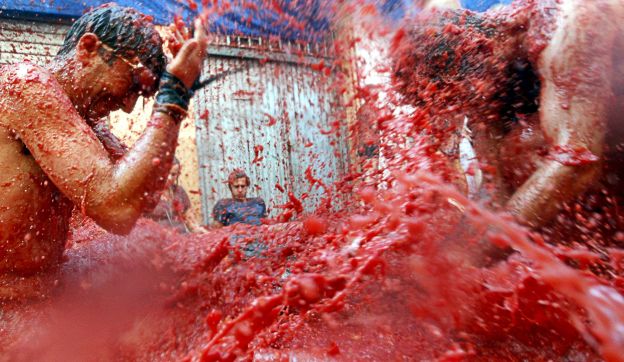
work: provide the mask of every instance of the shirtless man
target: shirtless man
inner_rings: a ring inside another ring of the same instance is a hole
[[[158,192],[163,188],[175,151],[180,122],[185,117],[192,85],[199,75],[205,48],[205,33],[199,20],[195,25],[195,37],[186,41],[167,66],[160,38],[149,18],[131,9],[108,4],[82,16],[74,23],[58,55],[47,67],[41,67],[28,63],[0,67],[0,300],[31,294],[45,294],[42,281],[60,263],[67,237],[69,216],[75,206],[109,232],[120,234],[128,233],[142,213],[154,207]],[[91,128],[98,120],[118,108],[130,113],[139,95],[151,97],[157,90],[156,103],[150,121],[141,138],[124,155],[114,155],[108,151],[106,139]]]
[[[453,159],[459,159],[459,145],[464,121],[471,132],[478,163],[493,174],[488,181],[494,193],[492,202],[509,210],[522,222],[535,227],[547,226],[565,204],[576,200],[591,188],[601,188],[623,204],[624,157],[622,123],[624,106],[624,0],[524,0],[507,7],[485,13],[475,13],[458,9],[458,1],[442,1],[442,7],[430,3],[409,29],[397,36],[395,78],[398,88],[408,101],[429,112],[434,135],[443,151]],[[599,221],[614,232],[623,227],[618,215],[617,220]]]

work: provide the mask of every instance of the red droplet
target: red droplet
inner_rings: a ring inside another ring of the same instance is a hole
[[[313,235],[322,235],[327,231],[328,227],[326,220],[323,219],[317,216],[308,216],[303,222],[304,228],[308,234]]]

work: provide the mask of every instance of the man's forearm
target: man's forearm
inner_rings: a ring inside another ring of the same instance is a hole
[[[103,178],[95,175],[89,186],[90,191],[86,193],[86,211],[99,225],[110,231],[117,233],[128,233],[141,214],[152,209],[158,202],[161,191],[164,187],[176,148],[176,140],[179,129],[179,123],[174,121],[167,115],[156,113],[152,117],[144,133],[122,158],[113,165],[112,176],[105,187],[97,186],[97,180]]]
[[[124,190],[118,196],[123,200],[128,200],[141,212],[154,206],[154,194],[159,192],[163,189],[175,152],[180,124],[167,115],[159,112],[154,112],[144,133],[133,146],[115,166],[115,178],[120,191]]]
[[[123,202],[132,196],[136,200],[131,203],[140,213],[152,208],[156,205],[158,197],[154,197],[154,193],[159,191],[164,187],[166,176],[169,172],[176,148],[180,122],[187,116],[187,110],[193,93],[178,77],[166,71],[161,77],[160,86],[153,109],[151,119],[145,132],[123,159],[115,167],[115,176],[121,183],[120,187],[124,192],[119,195],[123,198],[116,201]]]
[[[566,166],[552,159],[538,169],[513,195],[507,204],[507,209],[517,216],[519,221],[534,227],[539,227],[549,222],[555,216],[561,205],[587,189],[597,177],[600,171],[600,163],[595,163],[582,166]]]

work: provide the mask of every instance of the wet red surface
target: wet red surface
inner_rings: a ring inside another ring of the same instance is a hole
[[[550,246],[528,241],[526,232],[505,219],[475,207],[450,187],[427,175],[401,176],[396,187],[381,193],[363,194],[362,200],[366,205],[348,215],[310,216],[302,222],[258,227],[232,227],[202,235],[179,235],[145,219],[128,237],[111,236],[89,222],[75,230],[55,289],[47,299],[5,306],[2,318],[3,355],[20,360],[44,357],[51,360],[63,359],[120,358],[130,360],[169,360],[173,359],[232,360],[243,357],[263,360],[325,358],[368,360],[418,358],[450,360],[491,358],[512,360],[559,358],[619,360],[624,301],[617,291],[622,285],[619,278],[608,280],[565,265]],[[499,244],[510,244],[523,253],[491,268],[475,268],[465,263],[476,241],[474,229],[490,225]],[[590,253],[571,250],[565,256],[592,265],[603,263]],[[260,241],[270,248],[254,256],[245,255],[244,244]],[[463,218],[446,199],[450,197],[471,210]],[[237,246],[231,246],[229,240],[237,240]]]

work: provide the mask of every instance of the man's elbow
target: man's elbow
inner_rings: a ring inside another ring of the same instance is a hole
[[[581,183],[585,184],[581,187],[584,189],[588,188],[594,185],[598,182],[602,175],[603,165],[603,161],[594,162],[581,169],[579,172],[579,176],[581,179]]]
[[[98,213],[92,217],[100,227],[104,228],[106,231],[120,235],[125,235],[129,234],[135,225],[138,219],[142,214],[130,206],[120,206],[118,207],[110,208]]]
[[[579,166],[566,166],[556,161],[552,161],[549,165],[536,174],[515,193],[508,202],[506,208],[515,215],[518,221],[532,227],[541,227],[553,220],[564,204],[580,196],[595,185],[600,178],[602,167],[601,161]]]

